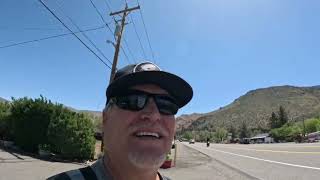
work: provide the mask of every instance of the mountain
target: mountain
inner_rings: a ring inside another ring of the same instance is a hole
[[[88,114],[91,116],[99,119],[100,117],[102,120],[102,112],[101,111],[97,111],[83,110],[77,110],[77,112],[80,112]]]
[[[189,127],[192,123],[193,122],[199,118],[200,117],[204,115],[205,114],[194,113],[193,114],[187,115],[182,115],[176,118],[176,126],[177,130],[179,130],[183,128],[185,129],[185,128]]]
[[[288,115],[290,121],[300,121],[307,118],[318,116],[320,116],[320,86],[306,87],[282,86],[275,87],[271,87],[253,90],[238,98],[228,105],[217,110],[201,115],[195,119],[186,119],[184,114],[184,118],[177,118],[177,124],[181,124],[181,121],[187,121],[184,127],[185,128],[197,130],[214,130],[218,127],[223,127],[228,128],[232,125],[237,129],[239,129],[242,122],[245,122],[249,128],[267,128],[269,119],[272,112],[278,112],[280,105],[284,107]],[[182,126],[181,125],[177,131],[181,130]]]
[[[316,86],[312,86],[311,88],[318,89],[320,89],[320,85]]]
[[[5,99],[0,97],[0,102],[7,102],[9,101]]]

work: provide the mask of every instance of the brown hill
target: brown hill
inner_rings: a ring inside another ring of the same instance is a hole
[[[205,114],[194,113],[193,114],[187,115],[182,115],[176,118],[176,129],[179,130],[188,128],[192,123],[193,122],[199,118],[200,117],[204,115]]]
[[[239,129],[241,123],[244,122],[251,128],[255,128],[260,127],[264,128],[268,127],[268,121],[272,112],[277,112],[280,105],[284,107],[287,112],[290,121],[300,121],[307,118],[318,116],[320,115],[320,90],[319,86],[309,87],[277,86],[277,87],[264,88],[250,91],[237,99],[232,103],[218,110],[204,114],[196,119],[187,119],[188,123],[192,122],[188,127],[189,129],[200,130],[209,130],[213,131],[218,127],[223,127],[227,128],[232,125],[237,129]],[[181,124],[181,120],[187,118],[178,118],[178,124]]]

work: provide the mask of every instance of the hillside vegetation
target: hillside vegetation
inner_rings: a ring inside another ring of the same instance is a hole
[[[261,129],[265,129],[269,128],[269,120],[272,113],[278,111],[280,106],[284,107],[288,115],[289,122],[295,122],[314,117],[320,117],[320,86],[308,87],[280,86],[276,87],[264,88],[250,91],[244,95],[238,98],[228,105],[215,111],[200,115],[194,119],[188,119],[186,115],[182,118],[177,118],[178,124],[180,124],[178,128],[178,132],[182,130],[193,130],[200,131],[204,130],[213,131],[219,127],[229,128],[232,126],[239,130],[242,123],[246,124],[248,128],[253,129],[257,128]],[[186,121],[184,123],[180,121]]]

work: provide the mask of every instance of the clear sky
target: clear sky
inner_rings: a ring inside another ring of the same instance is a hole
[[[283,85],[306,86],[320,85],[319,79],[320,55],[320,1],[314,0],[307,1],[295,0],[200,0],[140,0],[141,9],[154,54],[154,60],[148,43],[139,11],[131,12],[133,22],[129,19],[125,29],[124,38],[129,46],[124,46],[129,61],[121,51],[118,68],[134,61],[149,60],[157,62],[162,69],[172,72],[181,76],[190,83],[194,90],[194,96],[190,104],[183,108],[179,114],[191,113],[196,112],[200,113],[212,111],[228,104],[240,96],[253,89]],[[109,79],[110,69],[105,66],[73,36],[71,35],[32,43],[4,48],[0,48],[0,97],[8,99],[13,96],[17,98],[26,96],[34,98],[41,94],[49,99],[78,109],[99,110],[103,108],[105,100],[105,90]],[[43,38],[69,32],[36,0],[0,0],[0,47],[20,42]],[[89,0],[42,0],[74,31],[78,31],[67,18],[69,17],[83,30],[102,26],[103,22],[91,4]],[[104,54],[108,59],[112,60],[114,51],[113,46],[105,41],[114,39],[110,31],[106,28],[85,33]],[[124,0],[92,0],[113,31],[115,27],[109,14],[107,2],[113,11],[124,9]],[[144,56],[132,23],[134,22],[146,55]],[[127,0],[130,7],[137,6],[137,0]],[[89,46],[93,48],[83,36],[79,36]],[[128,51],[129,47],[133,55]]]

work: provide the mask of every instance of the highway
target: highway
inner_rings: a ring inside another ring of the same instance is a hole
[[[187,142],[178,143],[176,166],[168,169],[161,169],[160,173],[169,177],[173,180],[266,180],[313,180],[320,179],[320,143],[300,144],[291,143],[281,144],[252,144],[248,145],[234,144],[211,144],[209,148],[203,143],[188,144]],[[0,180],[15,179],[44,179],[47,177],[60,172],[85,166],[84,164],[64,163],[45,161],[16,153],[0,149]]]
[[[271,144],[251,144],[247,145],[237,144],[211,144],[210,147],[206,147],[206,144],[202,143],[188,144],[187,142],[180,144],[189,147],[206,155],[213,160],[208,163],[219,163],[232,170],[247,176],[247,179],[256,179],[273,180],[277,179],[286,180],[301,180],[320,179],[320,143],[297,144],[293,143]]]

